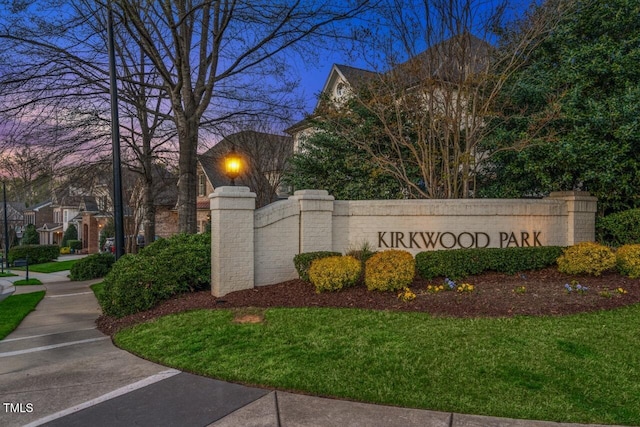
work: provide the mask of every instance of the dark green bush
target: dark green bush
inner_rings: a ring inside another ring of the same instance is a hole
[[[309,269],[313,261],[317,259],[333,256],[339,256],[343,255],[339,252],[323,251],[319,251],[315,252],[311,252],[303,253],[299,254],[294,257],[294,265],[301,279],[307,282],[310,282],[309,275]]]
[[[416,255],[416,268],[420,276],[425,279],[431,279],[438,276],[448,277],[454,280],[462,279],[469,276],[481,273],[488,270],[511,274],[521,271],[540,269],[549,266],[555,265],[557,258],[562,255],[563,248],[554,246],[542,247],[496,248],[461,249],[422,252]]]
[[[22,244],[25,245],[36,245],[40,243],[39,236],[39,234],[36,229],[35,225],[29,223],[26,227],[24,235],[22,239]]]
[[[120,317],[152,308],[160,302],[180,293],[204,289],[210,286],[211,263],[210,248],[210,233],[196,235],[177,235],[168,239],[162,239],[146,247],[136,255],[127,255],[118,260],[104,280],[104,293],[100,301],[105,314]]]
[[[596,233],[598,242],[605,245],[617,247],[629,244],[640,244],[640,209],[629,210],[609,215],[603,218],[599,218],[596,222]]]
[[[78,238],[78,233],[76,228],[73,224],[69,224],[63,236],[62,242],[61,243],[61,247],[66,247],[71,246],[68,244],[69,240],[77,240]]]
[[[67,243],[70,248],[70,249],[77,250],[81,250],[82,248],[82,241],[80,240],[68,240],[68,242]]]
[[[17,259],[24,259],[28,256],[30,264],[39,264],[55,260],[58,258],[60,249],[57,245],[22,245],[12,247],[9,251],[8,258],[10,263]]]
[[[106,276],[110,270],[115,261],[115,256],[110,253],[102,253],[98,254],[93,254],[79,260],[71,267],[70,274],[71,280],[88,280]]]

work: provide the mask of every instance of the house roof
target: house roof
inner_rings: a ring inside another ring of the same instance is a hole
[[[379,74],[379,73],[363,69],[340,64],[334,64],[325,84],[322,91],[324,93],[331,87],[337,76],[339,76],[349,84],[353,89],[357,89]]]
[[[23,213],[25,209],[25,204],[21,202],[12,202],[6,201],[7,211],[7,220],[11,221],[23,220]],[[4,207],[5,203],[0,203],[0,218],[4,217]]]
[[[480,72],[487,63],[493,48],[489,43],[469,33],[464,33],[435,44],[407,61],[396,66],[388,73],[405,80],[404,84],[408,87],[415,85],[421,80],[428,78],[436,79],[445,82],[458,81],[467,75]]]
[[[464,33],[435,44],[412,58],[391,68],[392,69],[383,75],[394,75],[398,77],[403,86],[410,87],[415,85],[425,78],[431,78],[443,81],[454,81],[460,78],[462,73],[468,74],[480,71],[488,59],[493,48],[489,43],[469,33]],[[383,74],[372,71],[334,63],[320,95],[326,95],[339,77],[344,80],[356,91],[375,77]],[[284,131],[290,134],[294,134],[311,126],[311,116],[296,123]],[[320,108],[324,96],[320,96],[313,113]]]
[[[264,153],[269,153],[269,150],[277,150],[281,148],[292,153],[293,142],[291,137],[264,133],[253,131],[244,131],[228,136],[204,153],[197,157],[207,178],[214,188],[225,185],[229,185],[229,180],[224,173],[223,161],[225,156],[230,152],[232,148],[249,158],[260,158],[262,170],[269,170],[270,166],[269,163],[272,159],[268,155],[256,156],[255,154],[263,150]],[[246,173],[236,179],[237,184],[251,187]],[[255,155],[246,155],[251,153]]]
[[[91,196],[83,196],[81,197],[80,206],[79,204],[80,211],[89,212],[98,212],[100,211],[97,203],[95,197]]]
[[[61,230],[62,229],[63,225],[59,223],[46,223],[41,227],[36,230],[39,231],[54,231],[59,229]]]
[[[46,201],[36,204],[24,210],[27,211],[33,211],[37,212],[41,209],[47,207],[49,207],[52,203],[52,201],[50,200],[46,200]]]

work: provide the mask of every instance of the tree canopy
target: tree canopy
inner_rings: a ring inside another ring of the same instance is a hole
[[[289,167],[286,174],[285,182],[297,190],[306,189],[325,189],[338,200],[392,199],[404,198],[403,184],[376,165],[371,162],[367,153],[361,148],[351,142],[349,137],[336,131],[333,122],[319,121],[314,124],[316,132],[302,142],[300,152],[294,155],[289,161]],[[349,117],[343,117],[342,122],[349,122]],[[418,177],[414,174],[413,178],[417,181]],[[342,129],[349,128],[345,125]],[[355,131],[355,127],[350,128]]]
[[[504,95],[510,101],[497,120],[491,136],[485,142],[485,148],[498,151],[521,142],[523,149],[518,151],[505,150],[494,156],[493,166],[485,171],[484,185],[481,194],[491,196],[542,195],[555,190],[586,190],[598,197],[601,214],[640,206],[640,197],[637,186],[640,181],[640,12],[640,3],[634,0],[583,0],[579,1],[561,0],[547,3],[541,7],[550,7],[558,2],[568,4],[569,9],[550,36],[532,53],[525,68],[514,77]]]

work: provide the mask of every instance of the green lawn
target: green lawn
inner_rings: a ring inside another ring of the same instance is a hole
[[[567,422],[640,425],[640,304],[617,310],[563,317],[491,319],[468,319],[432,318],[428,314],[340,309],[270,309],[265,311],[265,321],[260,324],[239,324],[232,321],[234,313],[228,310],[200,310],[173,315],[123,331],[114,338],[118,345],[145,358],[180,369],[225,380],[391,405],[503,417]]]
[[[1,272],[0,275],[0,277],[12,277],[17,276],[16,274],[5,272]]]
[[[91,285],[90,287],[94,293],[94,294],[98,300],[99,302],[100,300],[100,296],[104,293],[103,288],[104,290],[104,283],[102,282]]]
[[[45,294],[44,291],[10,296],[4,300],[0,302],[0,340],[3,339],[17,327],[20,323],[37,305],[41,301]]]
[[[43,263],[39,264],[29,265],[29,271],[41,273],[51,273],[69,270],[79,260],[66,260],[62,261]],[[27,268],[23,267],[12,267],[12,269],[24,271]]]

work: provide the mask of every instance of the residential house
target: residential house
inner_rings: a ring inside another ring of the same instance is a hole
[[[69,222],[74,224],[78,232],[78,238],[82,243],[82,252],[90,254],[96,253],[100,251],[100,235],[111,215],[106,212],[102,209],[95,196],[81,196],[78,208],[78,214]]]
[[[209,221],[210,204],[208,196],[218,187],[232,184],[224,172],[224,158],[233,150],[243,158],[241,175],[235,180],[235,184],[249,187],[256,195],[256,206],[261,207],[282,198],[288,197],[288,191],[282,184],[281,180],[288,158],[293,154],[293,141],[291,137],[252,131],[242,131],[225,138],[206,152],[198,156],[198,167],[197,216],[199,231],[203,231]]]
[[[322,109],[328,105],[339,108],[348,100],[349,96],[369,85],[373,85],[384,80],[388,85],[390,80],[397,90],[403,90],[418,86],[423,81],[430,80],[437,89],[425,96],[424,106],[442,105],[445,101],[445,93],[449,94],[457,90],[452,82],[459,82],[471,74],[480,72],[486,65],[493,49],[490,44],[470,34],[465,33],[436,44],[407,61],[393,67],[388,71],[383,73],[342,65],[334,64],[324,85],[313,113],[308,117],[285,130],[294,139],[294,152],[300,152],[300,143],[314,133],[313,120],[322,117]],[[426,98],[430,96],[436,99],[432,102]],[[464,49],[465,53],[460,53],[459,49]]]
[[[19,230],[23,230],[24,224],[24,213],[25,207],[24,203],[18,202],[10,202],[6,202],[0,203],[0,221],[2,221],[2,227],[0,227],[0,244],[4,250],[6,240],[5,235],[5,214],[6,216],[6,227],[9,237],[9,248],[17,241],[16,232]],[[5,205],[6,207],[6,215],[5,212]]]
[[[73,219],[78,215],[81,197],[79,190],[71,187],[58,191],[54,191],[50,205],[53,217],[51,222],[46,222],[40,227],[37,230],[40,236],[40,244],[52,244],[59,245],[62,241],[64,233]]]
[[[316,131],[313,126],[313,120],[319,117],[321,109],[324,103],[329,102],[333,105],[339,105],[345,102],[352,93],[358,90],[377,76],[378,73],[371,71],[344,65],[334,64],[324,85],[313,113],[310,117],[303,120],[286,129],[285,132],[291,135],[293,139],[293,152],[296,153],[300,152],[300,146],[302,141],[310,136]]]
[[[139,181],[135,193],[138,197],[132,197],[140,201],[132,205],[138,206],[133,213],[136,223],[140,225],[139,235],[143,236],[146,243],[150,243],[159,238],[167,238],[172,236],[178,232],[178,218],[176,206],[178,200],[177,177],[165,168],[158,165],[153,170],[153,181],[152,194],[154,207],[155,229],[155,236],[144,236],[144,221],[145,216],[142,201],[143,197],[142,195],[143,189]]]
[[[52,203],[51,199],[46,201],[42,202],[25,209],[24,214],[24,221],[25,225],[34,225],[36,229],[42,227],[46,223],[53,223],[53,212]]]
[[[500,74],[495,72],[492,56],[496,51],[490,44],[468,33],[463,33],[432,45],[423,52],[380,73],[339,65],[333,67],[311,119],[298,123],[286,130],[294,139],[297,152],[302,152],[301,143],[318,130],[313,123],[324,120],[340,125],[341,119],[352,117],[357,121],[342,130],[345,138],[369,153],[372,162],[400,184],[405,197],[449,198],[468,197],[475,193],[476,173],[484,167],[489,156],[479,148],[487,130],[485,120],[496,98],[495,79]],[[353,131],[367,126],[373,116],[380,125],[375,128],[379,136],[375,132],[365,136]],[[357,100],[365,114],[344,107],[352,94],[359,94]],[[412,169],[418,172],[406,173]]]

